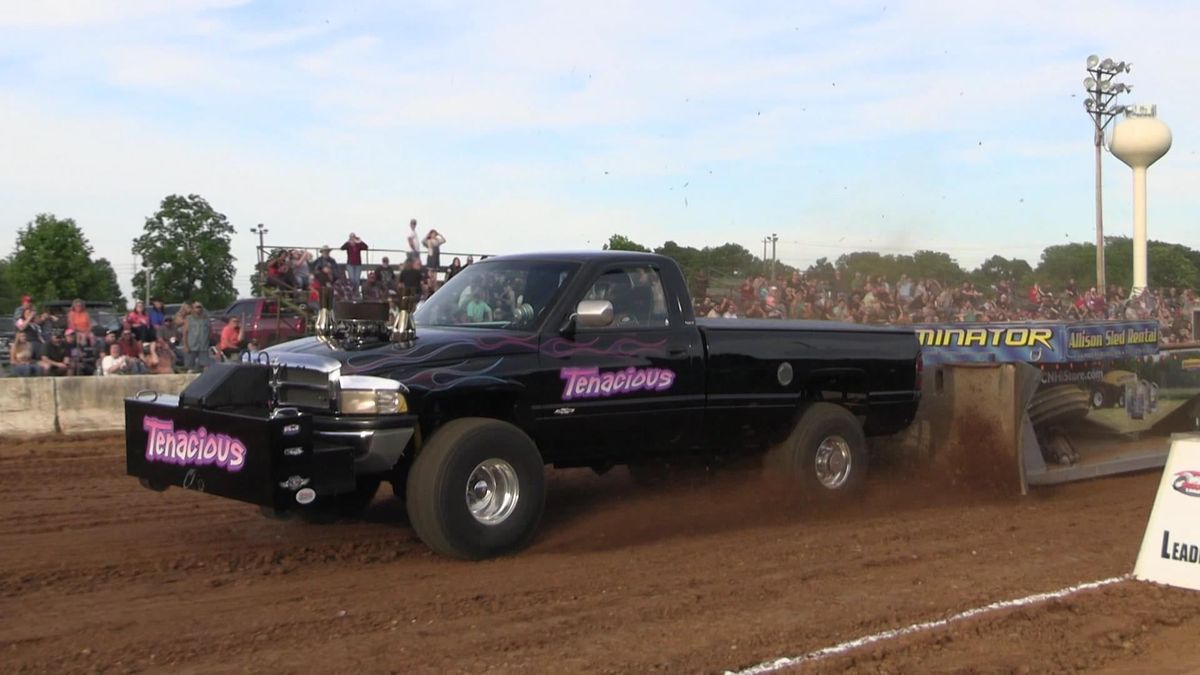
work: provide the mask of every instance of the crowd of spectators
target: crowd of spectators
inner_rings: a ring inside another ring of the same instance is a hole
[[[75,300],[69,310],[61,314],[36,308],[28,295],[12,315],[16,329],[8,350],[10,375],[19,377],[195,372],[214,362],[256,355],[259,347],[255,339],[247,339],[240,317],[231,318],[217,334],[211,332],[209,315],[200,302],[182,303],[177,313],[169,314],[160,299],[153,299],[147,308],[140,300],[120,321],[120,329],[108,330],[97,326],[83,300]],[[421,237],[414,218],[409,224],[404,262],[396,267],[385,255],[378,264],[364,264],[369,245],[353,232],[340,247],[345,256],[344,263],[334,259],[331,246],[322,246],[315,258],[310,250],[292,249],[281,252],[265,264],[265,285],[316,310],[324,293],[340,300],[385,300],[410,309],[475,260],[469,256],[464,263],[458,256],[444,266],[440,252],[447,239],[434,228]]]
[[[722,297],[702,291],[696,305],[696,316],[828,320],[856,323],[900,325],[915,324],[1014,321],[1158,320],[1162,344],[1193,343],[1191,311],[1200,306],[1195,289],[1146,289],[1130,297],[1125,289],[1112,284],[1105,292],[1080,286],[1073,278],[1059,289],[1035,283],[1024,288],[1006,279],[979,287],[974,282],[944,283],[932,278],[911,278],[904,274],[895,279],[858,274],[848,277],[838,270],[832,276],[819,278],[797,272],[775,283],[761,276],[744,280],[734,291]]]
[[[383,256],[378,264],[364,265],[364,254],[371,247],[355,233],[350,233],[346,241],[338,248],[345,253],[345,262],[340,263],[332,256],[333,250],[329,245],[321,246],[315,259],[311,252],[299,249],[281,251],[266,263],[266,285],[315,309],[319,306],[321,295],[327,293],[340,300],[358,299],[395,301],[402,306],[413,308],[421,300],[428,297],[443,283],[451,278],[464,267],[475,262],[472,256],[464,262],[456,256],[448,265],[442,265],[441,250],[447,239],[435,229],[429,230],[423,238],[418,234],[417,221],[413,218],[410,222],[406,245],[405,260],[398,266],[393,264],[389,257]],[[426,255],[422,263],[422,251]]]
[[[152,299],[149,309],[140,300],[120,321],[119,328],[107,329],[96,324],[83,300],[75,299],[66,313],[58,314],[37,308],[30,296],[24,296],[14,315],[15,332],[9,349],[10,375],[19,377],[142,374],[160,374],[197,369],[205,364],[210,354],[208,317],[198,302],[187,306],[188,311],[168,316],[161,299]]]
[[[970,280],[949,284],[934,278],[887,278],[837,270],[828,276],[794,272],[777,281],[758,275],[722,292],[708,293],[706,276],[700,275],[695,308],[697,316],[715,318],[804,319],[894,325],[1015,321],[1154,320],[1159,322],[1161,344],[1194,343],[1192,315],[1200,306],[1196,289],[1156,288],[1129,295],[1123,287],[1084,288],[1071,279],[1058,288],[1036,283],[1026,286],[1007,280],[978,285]],[[245,339],[245,328],[236,316],[224,325],[214,346],[208,314],[200,302],[184,303],[175,314],[168,313],[160,299],[153,299],[147,308],[139,300],[114,329],[97,327],[84,301],[76,299],[66,312],[57,313],[36,307],[27,295],[13,314],[16,331],[8,350],[10,375],[25,377],[198,371],[213,362],[257,353],[258,345]],[[320,247],[318,256],[300,248],[281,252],[266,264],[266,285],[315,309],[325,293],[337,299],[385,300],[410,310],[475,260],[455,258],[444,266],[439,252],[446,239],[434,229],[420,237],[415,219],[410,222],[404,261],[398,268],[385,256],[375,265],[364,265],[363,256],[370,246],[353,232],[341,246],[346,262],[334,260],[331,246]],[[456,302],[464,320],[486,321],[510,318],[520,305],[523,280],[486,276],[479,288],[468,289]]]

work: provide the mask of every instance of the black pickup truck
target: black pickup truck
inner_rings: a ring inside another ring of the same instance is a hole
[[[152,490],[181,486],[260,505],[267,513],[315,518],[351,515],[369,504],[383,480],[405,501],[414,531],[436,551],[475,560],[516,550],[531,539],[544,509],[544,466],[609,468],[681,453],[719,455],[768,449],[766,466],[786,477],[806,499],[840,499],[862,491],[868,459],[865,437],[900,432],[912,421],[918,404],[922,363],[913,331],[831,323],[696,319],[680,270],[669,257],[623,252],[504,255],[465,268],[409,316],[380,303],[337,304],[320,312],[317,335],[271,347],[252,362],[214,365],[177,396],[146,393],[126,401],[127,471]]]

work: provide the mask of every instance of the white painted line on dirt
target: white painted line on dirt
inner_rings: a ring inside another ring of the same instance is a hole
[[[726,675],[756,675],[773,672],[845,653],[871,644],[941,627],[964,620],[1001,610],[1034,605],[1066,597],[1079,592],[1091,590],[1118,583],[1130,579],[1129,574],[1063,588],[1056,591],[1031,595],[1023,598],[1001,601],[977,608],[967,610],[944,619],[915,624],[902,628],[889,630],[862,637],[795,657],[786,657],[764,662],[740,671],[726,671]]]

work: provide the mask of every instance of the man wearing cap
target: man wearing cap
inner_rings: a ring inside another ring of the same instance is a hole
[[[331,248],[327,245],[320,247],[320,255],[311,263],[311,269],[320,270],[327,265],[336,279],[338,267],[337,262],[330,256]]]
[[[48,376],[65,376],[69,373],[71,360],[68,351],[68,347],[64,342],[62,334],[54,330],[51,334],[50,342],[45,345],[39,364],[44,374]]]
[[[165,306],[161,298],[155,297],[150,300],[150,306],[147,310],[150,326],[155,331],[159,330],[163,324],[165,319]]]
[[[210,335],[209,318],[201,303],[194,302],[182,330],[184,334],[184,361],[185,369],[190,372],[197,372],[208,364],[208,352],[210,345]]]
[[[346,251],[347,258],[346,267],[346,271],[353,291],[357,296],[360,286],[360,277],[362,261],[362,252],[368,249],[368,245],[359,238],[356,234],[351,232],[347,241],[340,248]]]
[[[381,263],[377,271],[377,279],[387,292],[394,291],[396,280],[395,272],[390,265],[389,258],[385,256],[381,259]]]
[[[32,309],[33,307],[31,296],[27,295],[23,295],[21,298],[21,304],[13,311],[13,321],[16,322],[22,319],[25,309]]]
[[[93,334],[89,331],[79,331],[69,328],[65,332],[66,342],[69,351],[70,365],[69,375],[89,375],[94,372],[97,356],[93,348]]]

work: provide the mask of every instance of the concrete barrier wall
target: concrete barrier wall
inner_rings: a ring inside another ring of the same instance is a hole
[[[124,426],[124,399],[144,390],[154,390],[162,393],[177,394],[197,376],[192,374],[170,375],[136,375],[113,377],[92,377],[56,378],[56,392],[55,397],[59,432],[68,433],[123,430]]]
[[[54,378],[0,378],[0,436],[26,436],[53,433],[57,431],[56,420],[55,387]]]
[[[14,378],[0,379],[0,436],[25,436],[56,433],[73,433],[123,430],[124,424],[124,399],[144,390],[154,390],[162,393],[177,394],[197,376],[193,374],[171,375],[135,375],[108,377]]]

